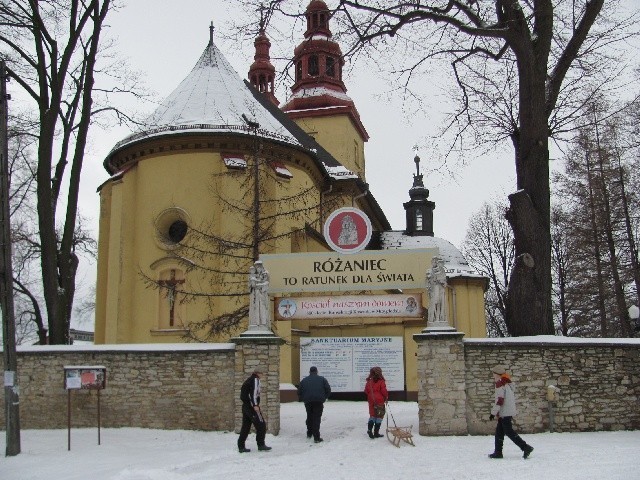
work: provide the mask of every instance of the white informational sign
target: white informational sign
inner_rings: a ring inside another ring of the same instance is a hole
[[[403,338],[399,337],[381,336],[383,337],[304,337],[300,339],[300,365],[301,379],[308,375],[310,366],[317,366],[319,373],[329,381],[333,392],[359,392],[364,391],[365,382],[371,368],[375,366],[381,367],[388,391],[404,391],[404,369]]]
[[[8,370],[4,372],[4,386],[7,387],[13,387],[15,382],[15,371],[8,371]]]
[[[423,314],[421,303],[421,293],[416,294],[370,295],[347,296],[341,295],[335,296],[298,297],[275,298],[275,320],[319,318],[353,317],[404,317],[421,318]]]

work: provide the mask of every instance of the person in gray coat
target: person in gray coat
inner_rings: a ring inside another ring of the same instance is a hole
[[[495,400],[490,413],[490,421],[497,417],[497,423],[495,433],[495,443],[494,452],[488,455],[491,459],[499,459],[503,458],[503,445],[505,435],[515,443],[523,452],[523,458],[527,460],[534,448],[529,445],[513,430],[512,419],[517,413],[516,409],[515,386],[505,368],[501,365],[496,365],[492,370],[494,379],[495,393]]]
[[[325,377],[318,375],[318,371],[316,367],[312,365],[308,376],[302,379],[298,388],[298,396],[300,401],[304,402],[307,414],[306,420],[307,434],[307,438],[313,437],[316,444],[324,440],[320,437],[320,425],[324,406],[324,402],[328,399],[331,392],[331,388]]]

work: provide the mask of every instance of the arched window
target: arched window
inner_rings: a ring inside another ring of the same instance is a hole
[[[308,74],[311,76],[317,76],[319,73],[318,55],[312,55],[309,57],[308,64]]]
[[[327,57],[326,60],[326,75],[330,77],[335,77],[335,59],[332,57]]]
[[[415,226],[415,230],[418,231],[423,229],[423,216],[422,211],[418,209],[417,211],[416,209],[416,219],[415,217],[416,222]]]

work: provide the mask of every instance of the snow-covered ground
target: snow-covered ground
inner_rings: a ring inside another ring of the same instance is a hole
[[[326,405],[321,431],[325,442],[316,444],[306,438],[304,406],[299,403],[282,404],[280,436],[267,435],[267,444],[274,448],[269,452],[257,452],[255,442],[255,435],[251,434],[247,443],[251,453],[239,454],[236,448],[237,435],[232,432],[210,432],[129,428],[101,430],[101,445],[97,444],[97,428],[71,429],[71,451],[67,450],[67,430],[22,430],[21,435],[22,453],[14,457],[0,456],[0,480],[155,480],[246,479],[279,480],[294,478],[302,480],[375,479],[506,479],[510,480],[573,479],[640,479],[640,431],[585,433],[548,433],[522,436],[536,449],[528,460],[522,460],[520,450],[507,440],[504,460],[492,460],[486,457],[493,449],[493,438],[489,436],[441,437],[422,437],[417,434],[417,407],[416,403],[390,402],[390,409],[398,426],[413,425],[415,447],[403,444],[397,449],[384,438],[370,440],[366,434],[367,408],[364,402],[329,401]],[[0,439],[0,453],[5,453],[5,433]]]

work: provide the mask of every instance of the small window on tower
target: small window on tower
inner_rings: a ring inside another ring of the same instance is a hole
[[[327,57],[326,60],[326,75],[330,77],[335,77],[335,59],[332,57]]]
[[[416,212],[416,230],[422,230],[423,228],[423,220],[422,211],[418,210]]]
[[[319,74],[318,57],[317,55],[312,55],[309,57],[308,70],[308,74],[311,76],[316,76]]]
[[[300,61],[298,61],[296,65],[296,81],[297,81],[301,80],[302,76],[302,62]]]
[[[321,13],[319,17],[319,25],[321,28],[325,28],[327,27],[326,22],[326,17],[324,13]]]

